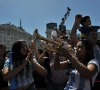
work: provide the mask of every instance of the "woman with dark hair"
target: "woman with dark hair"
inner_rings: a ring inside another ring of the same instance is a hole
[[[32,50],[28,49],[26,43],[27,42],[20,40],[22,41],[17,41],[13,44],[12,49],[13,54],[12,55],[13,66],[14,68],[13,70],[9,70],[9,61],[10,63],[9,59],[7,60],[6,61],[4,65],[4,70],[3,68],[4,72],[3,70],[3,76],[4,80],[9,80],[14,77],[16,78],[17,87],[16,90],[24,90],[22,89],[27,90],[35,90],[34,83],[33,84],[34,80],[32,74],[33,70],[36,70],[39,74],[44,75],[46,74],[45,70],[37,61],[37,59],[36,61],[34,57],[33,59],[33,54]],[[29,43],[32,44],[32,43],[33,42]]]
[[[62,49],[61,51],[62,55],[66,57],[67,61],[65,61],[61,63],[60,63],[58,59],[60,54],[58,53],[55,54],[55,61],[54,63],[55,69],[59,70],[59,69],[63,70],[64,69],[70,69],[70,72],[68,81],[64,90],[91,90],[91,88],[94,84],[94,82],[98,73],[100,68],[99,69],[99,64],[97,60],[94,57],[93,46],[86,40],[81,40],[77,42],[76,49],[76,58],[75,55],[73,55],[66,50]],[[90,79],[92,83],[91,85],[90,83]],[[70,64],[69,62],[70,60]]]
[[[6,46],[4,44],[0,44],[0,90],[8,90],[8,81],[4,81],[3,78],[2,74],[3,72],[3,66],[6,59],[5,60],[5,56]]]

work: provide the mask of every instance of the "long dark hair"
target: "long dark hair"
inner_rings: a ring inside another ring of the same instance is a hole
[[[12,57],[14,68],[18,67],[19,66],[23,63],[23,59],[24,61],[28,53],[28,48],[26,47],[27,48],[27,52],[26,55],[22,56],[24,55],[22,55],[20,49],[21,51],[21,46],[22,42],[27,43],[23,40],[18,40],[20,41],[17,41],[13,44],[12,49],[12,53],[13,51]],[[28,72],[28,70],[29,64],[27,62],[26,68]],[[20,74],[23,74],[23,70],[22,71],[21,69]]]
[[[80,40],[84,45],[87,51],[86,54],[84,62],[84,63],[86,66],[88,62],[92,59],[94,59],[94,53],[92,44],[87,40]]]

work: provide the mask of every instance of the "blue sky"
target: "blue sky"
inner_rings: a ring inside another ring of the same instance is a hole
[[[66,28],[70,30],[71,29],[74,22],[74,18],[76,14],[88,15],[90,16],[92,21],[92,25],[100,25],[100,0],[0,0],[0,24],[3,24],[11,22],[11,24],[18,26],[20,25],[20,20],[21,18],[23,28],[28,32],[31,34],[32,34],[36,27],[37,28],[38,28],[39,33],[44,36],[47,36],[45,35],[46,27],[46,23],[54,22],[57,23],[57,27],[61,22],[61,20],[64,15],[67,11],[67,9],[65,8],[70,7],[71,9],[70,14],[66,21],[65,22]]]

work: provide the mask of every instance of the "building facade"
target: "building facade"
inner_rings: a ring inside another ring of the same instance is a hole
[[[51,38],[51,33],[56,26],[57,29],[57,23],[47,23],[46,26],[46,36],[47,38]],[[59,30],[61,31],[62,30],[66,31],[66,36],[67,34],[70,38],[71,30],[67,30],[65,25],[61,26],[63,25],[59,25]],[[82,33],[77,33],[77,38],[81,39],[81,35],[80,34]],[[98,38],[100,41],[100,32],[98,32]]]
[[[51,38],[51,34],[52,30],[56,27],[57,29],[57,23],[51,22],[52,23],[47,23],[46,26],[46,30],[45,34],[46,32],[46,37],[49,38]]]
[[[66,26],[64,25],[59,25],[59,30],[61,31],[62,30],[66,31]]]
[[[25,40],[27,45],[29,46],[29,43],[32,38],[32,35],[26,32],[21,26],[19,27],[14,26],[13,23],[11,26],[11,23],[7,23],[9,24],[1,24],[0,27],[0,43],[4,43],[6,46],[6,50],[11,50],[13,43],[18,40]]]
[[[57,23],[47,23],[46,26],[46,36],[47,38],[51,38],[51,33],[56,26],[57,29]],[[66,30],[66,27],[64,24],[63,27],[60,25],[59,24],[59,28],[60,32],[63,28],[64,31],[66,31],[66,35],[70,36],[71,30]]]

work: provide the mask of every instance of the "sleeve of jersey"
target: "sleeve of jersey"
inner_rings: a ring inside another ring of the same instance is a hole
[[[98,69],[98,73],[100,69],[100,68],[98,60],[94,59],[91,60],[91,62],[90,60],[88,64],[92,63],[96,65]]]
[[[4,64],[4,68],[9,68],[9,63],[10,65],[9,59],[7,59]]]

